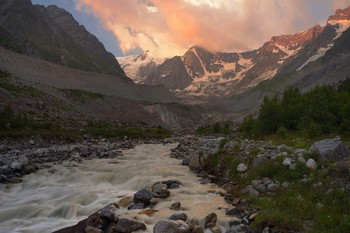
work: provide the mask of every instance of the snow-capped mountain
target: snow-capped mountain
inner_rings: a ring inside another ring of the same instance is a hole
[[[144,54],[122,57],[116,57],[120,65],[127,75],[129,77],[136,83],[142,83],[144,80],[153,69],[158,65],[164,62],[166,58],[158,58],[153,55],[149,50],[148,50],[143,53]]]
[[[202,47],[194,46],[187,51],[182,57],[178,56],[159,62],[155,62],[150,56],[140,55],[136,57],[131,57],[118,60],[128,76],[137,82],[152,85],[163,85],[176,93],[195,96],[226,96],[240,93],[250,88],[255,86],[264,80],[271,79],[285,73],[291,73],[303,70],[306,66],[322,57],[335,45],[337,40],[350,27],[350,7],[343,10],[337,10],[335,14],[328,19],[326,26],[317,25],[305,31],[292,35],[275,36],[256,50],[239,53],[231,53],[211,52]]]

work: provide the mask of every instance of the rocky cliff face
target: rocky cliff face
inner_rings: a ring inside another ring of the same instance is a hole
[[[125,78],[125,74],[112,54],[106,51],[102,43],[82,26],[77,23],[71,14],[62,9],[55,6],[46,7],[37,5],[33,6],[30,0],[1,0],[0,5],[0,45],[4,47],[30,56],[39,58],[69,67],[90,71],[118,75]]]

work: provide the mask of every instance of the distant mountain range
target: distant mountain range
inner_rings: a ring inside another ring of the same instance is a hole
[[[335,14],[328,19],[326,26],[317,25],[305,31],[292,35],[275,36],[256,50],[239,53],[226,53],[218,52],[214,53],[207,50],[203,47],[194,46],[187,51],[183,56],[176,56],[172,58],[156,60],[150,56],[149,52],[138,56],[134,56],[123,58],[117,58],[127,75],[137,82],[152,85],[163,85],[172,91],[181,95],[191,96],[220,97],[239,94],[256,86],[263,81],[273,79],[285,75],[289,76],[296,73],[300,74],[316,63],[320,62],[324,63],[333,62],[333,58],[328,61],[336,47],[344,53],[345,51],[341,48],[350,44],[350,40],[346,38],[350,24],[350,7],[343,10],[337,10]],[[343,77],[337,77],[332,81],[336,81]],[[323,82],[317,82],[319,85]],[[325,73],[320,76],[324,77]]]

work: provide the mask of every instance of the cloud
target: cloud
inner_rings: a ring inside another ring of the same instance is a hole
[[[150,50],[155,54],[162,56],[182,55],[188,48],[194,45],[201,45],[213,51],[243,51],[257,48],[274,35],[288,34],[304,30],[318,23],[325,23],[328,16],[338,8],[344,8],[350,5],[349,0],[263,0],[169,0],[103,0],[98,1],[90,0],[78,0],[77,8],[93,13],[100,19],[104,26],[113,32],[118,40],[120,46],[124,52],[137,49]]]

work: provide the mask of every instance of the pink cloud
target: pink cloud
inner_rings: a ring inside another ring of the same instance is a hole
[[[104,25],[114,33],[122,49],[127,51],[139,48],[146,50],[150,50],[155,54],[162,56],[182,55],[191,45],[201,45],[213,51],[242,51],[256,48],[275,35],[294,33],[308,28],[320,22],[320,16],[315,18],[315,6],[322,7],[329,10],[322,21],[326,22],[327,17],[337,8],[344,8],[350,5],[349,0],[263,0],[232,0],[228,1],[222,0],[107,0],[100,1],[88,0],[78,0],[79,9],[90,11],[102,20]]]

